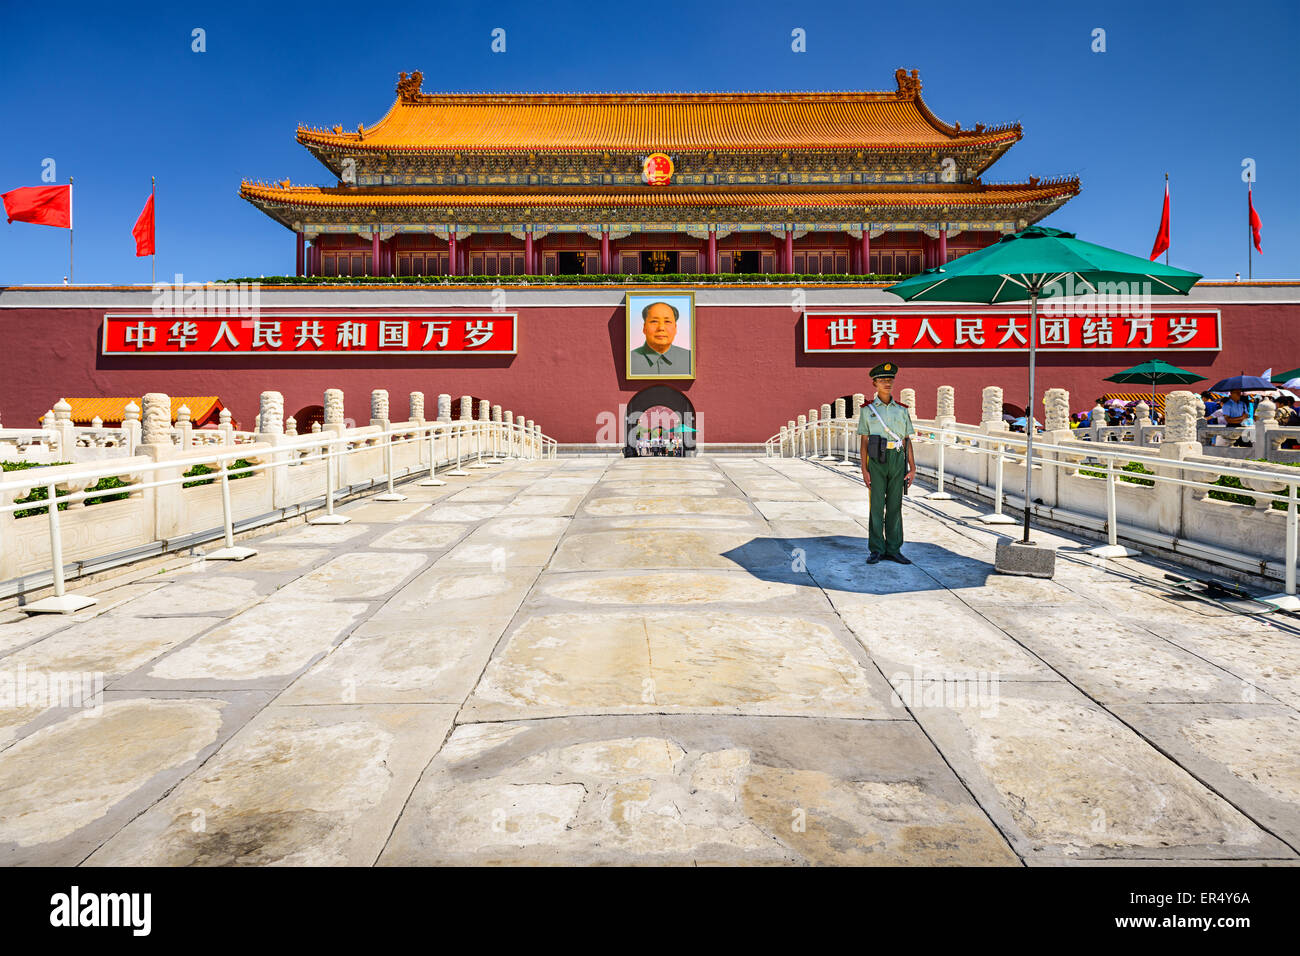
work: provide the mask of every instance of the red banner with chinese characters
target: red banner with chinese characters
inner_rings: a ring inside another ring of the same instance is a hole
[[[137,313],[105,314],[102,335],[102,355],[208,355],[216,353],[298,355],[366,355],[426,353],[488,354],[517,354],[517,312],[442,313],[438,312],[368,313],[262,312],[256,317]]]
[[[948,312],[894,311],[865,312],[833,311],[804,312],[804,352],[891,352],[1028,351],[1029,317],[1026,311],[958,311]],[[1038,350],[1043,351],[1151,351],[1185,350],[1218,351],[1221,347],[1220,313],[1216,309],[1162,310],[1130,315],[1091,315],[1086,313],[1063,315],[1039,315]]]

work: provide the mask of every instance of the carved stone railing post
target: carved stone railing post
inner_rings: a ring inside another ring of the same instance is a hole
[[[938,426],[955,424],[956,420],[955,411],[955,391],[953,386],[945,385],[938,387],[937,392],[935,421]]]
[[[1197,395],[1190,391],[1180,390],[1169,393],[1165,398],[1166,421],[1163,439],[1155,450],[1161,458],[1179,461],[1200,455],[1203,449],[1197,440],[1197,421],[1203,404]],[[1192,508],[1197,497],[1195,489],[1158,481],[1153,488],[1154,507],[1150,513],[1158,531],[1183,537],[1186,514]],[[1156,470],[1171,477],[1180,477],[1179,470]],[[1194,480],[1196,476],[1182,475]]]
[[[1099,399],[1091,410],[1089,422],[1093,441],[1102,441],[1102,436],[1100,429],[1107,425],[1106,409]]]
[[[190,408],[183,404],[177,410],[176,430],[178,437],[178,446],[183,451],[189,451],[193,446],[193,427]]]
[[[468,395],[464,395],[460,399],[459,420],[466,421],[472,420],[473,414],[473,402],[472,397]]]
[[[54,427],[57,434],[58,449],[57,454],[59,459],[72,461],[75,456],[75,426],[71,419],[71,405],[62,397],[54,406],[52,410],[55,416]]]
[[[258,441],[277,445],[284,432],[283,410],[284,406],[283,395],[277,391],[263,391],[260,397],[260,407],[258,423]]]
[[[1008,431],[1008,425],[1003,419],[1003,390],[997,386],[988,386],[983,389],[982,393],[980,429],[987,434],[1000,434]],[[989,488],[994,485],[998,463],[992,455],[980,455],[980,482]],[[1004,469],[1006,463],[1002,462]]]
[[[221,435],[221,445],[227,447],[235,445],[234,436],[234,429],[232,421],[232,415],[229,409],[223,407],[219,413],[219,417],[218,430]]]
[[[148,393],[143,397],[142,445],[153,447],[172,447],[171,434],[171,402],[168,395],[161,393]]]
[[[425,420],[425,399],[423,391],[412,391],[409,396],[410,408],[410,421],[415,423],[422,424]]]
[[[127,405],[124,411],[124,417],[122,427],[125,434],[125,443],[127,450],[127,454],[132,456],[138,454],[138,448],[142,441],[141,412],[140,406],[131,401]]]
[[[163,393],[148,393],[143,396],[142,427],[141,444],[137,452],[159,462],[176,457],[177,451],[171,440],[171,398]],[[154,538],[174,536],[180,527],[183,513],[180,484],[172,484],[167,486],[145,489],[142,495],[146,512],[152,518]],[[178,477],[181,469],[167,469],[147,475],[145,481],[159,481]]]
[[[852,416],[855,420],[859,418],[862,409],[866,401],[864,393],[854,393],[852,397]]]
[[[388,390],[384,389],[373,389],[371,397],[371,410],[370,425],[381,428],[387,429],[390,421],[389,402]]]
[[[451,395],[444,393],[440,393],[437,397],[437,421],[446,423],[451,421]]]
[[[346,427],[344,408],[344,391],[336,388],[330,388],[324,392],[324,428],[340,434]]]

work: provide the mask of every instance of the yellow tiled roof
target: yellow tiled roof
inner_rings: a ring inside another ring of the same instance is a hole
[[[71,419],[75,424],[88,426],[96,416],[107,424],[119,424],[124,418],[126,405],[133,402],[139,409],[143,407],[142,396],[131,397],[85,398],[65,398],[71,407]],[[223,406],[218,396],[187,397],[171,396],[171,419],[175,422],[179,408],[184,405],[190,409],[191,419],[196,427],[206,423],[209,418],[214,418]]]
[[[919,206],[978,207],[1032,203],[1078,193],[1079,181],[1073,178],[1028,184],[1004,184],[962,188],[942,185],[928,185],[912,188],[893,186],[873,188],[798,187],[646,187],[640,190],[624,189],[529,192],[522,190],[487,192],[467,189],[359,188],[330,188],[242,182],[240,195],[246,200],[306,208],[484,207],[569,208],[651,207],[672,208],[712,207],[841,208],[915,207]]]
[[[399,96],[385,116],[372,127],[348,131],[298,127],[298,141],[306,145],[346,147],[349,151],[559,150],[609,151],[646,150],[897,149],[1008,144],[1021,138],[1020,125],[965,130],[938,120],[923,103],[918,92],[579,93],[545,94],[417,93]]]

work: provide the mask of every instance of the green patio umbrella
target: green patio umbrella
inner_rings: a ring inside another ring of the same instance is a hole
[[[1291,380],[1300,376],[1300,368],[1296,368],[1289,371],[1273,375],[1272,380],[1275,384],[1282,385]]]
[[[673,427],[670,431],[681,433],[689,432],[693,433],[697,431],[697,430],[689,426],[681,424]]]
[[[1159,359],[1154,359],[1117,373],[1103,380],[1123,384],[1150,384],[1152,390],[1153,408],[1156,394],[1155,389],[1157,385],[1178,384],[1186,384],[1203,381],[1204,377],[1178,367]]]
[[[1088,292],[1117,291],[1115,284],[1122,283],[1127,291],[1135,281],[1143,284],[1138,291],[1154,295],[1186,295],[1202,276],[1077,239],[1075,234],[1043,226],[1031,226],[984,248],[890,286],[886,290],[907,301],[975,302],[993,304],[1028,300],[1030,307],[1029,338],[1029,409],[1035,407],[1035,371],[1038,323],[1038,300],[1045,290],[1053,297],[1065,294],[1076,282]],[[1029,544],[1029,517],[1032,495],[1033,427],[1027,429],[1026,478],[1023,541]]]

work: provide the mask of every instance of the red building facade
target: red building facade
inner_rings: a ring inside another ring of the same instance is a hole
[[[793,416],[855,392],[871,392],[867,369],[887,355],[902,367],[898,386],[916,388],[919,416],[934,415],[936,386],[955,385],[959,420],[978,422],[982,387],[1000,385],[1008,402],[1023,406],[1027,384],[1025,351],[995,347],[1020,309],[902,304],[877,286],[802,289],[803,301],[793,301],[790,286],[736,287],[695,286],[695,379],[662,383],[627,379],[625,291],[615,288],[509,289],[503,304],[490,287],[439,289],[405,287],[287,288],[262,290],[259,315],[281,335],[278,349],[266,342],[252,349],[249,329],[230,319],[242,351],[210,347],[220,318],[195,319],[197,338],[183,350],[122,349],[105,339],[106,323],[155,324],[156,342],[169,336],[177,315],[153,316],[154,295],[140,288],[15,288],[0,290],[0,420],[9,427],[31,427],[63,396],[166,394],[218,396],[237,421],[250,428],[263,390],[278,390],[304,430],[327,387],[344,388],[347,416],[368,421],[370,390],[389,389],[396,419],[404,416],[406,392],[423,391],[430,409],[437,393],[483,398],[538,421],[546,433],[565,443],[620,442],[619,417],[651,401],[691,415],[702,444],[762,442]],[[1117,388],[1102,381],[1107,375],[1157,355],[1205,376],[1204,386],[1243,371],[1254,374],[1281,361],[1277,344],[1290,341],[1300,318],[1300,283],[1202,283],[1186,298],[1156,300],[1151,345],[1128,318],[1113,318],[1107,344],[1085,344],[1083,323],[1073,322],[1066,347],[1039,353],[1037,385],[1069,389],[1074,411],[1089,408],[1097,395]],[[384,350],[372,336],[350,353],[295,344],[304,323],[328,324],[331,315],[339,321],[404,321],[411,330],[404,347]],[[489,316],[512,316],[514,352],[491,340],[492,354],[421,350],[427,323],[445,315],[453,333]],[[817,312],[856,316],[859,351],[817,351]],[[918,330],[924,318],[945,348],[953,344],[958,317],[982,317],[983,341],[943,351]],[[872,346],[872,316],[893,319],[895,336]],[[1182,335],[1189,317],[1198,320],[1196,337],[1170,344]]]

